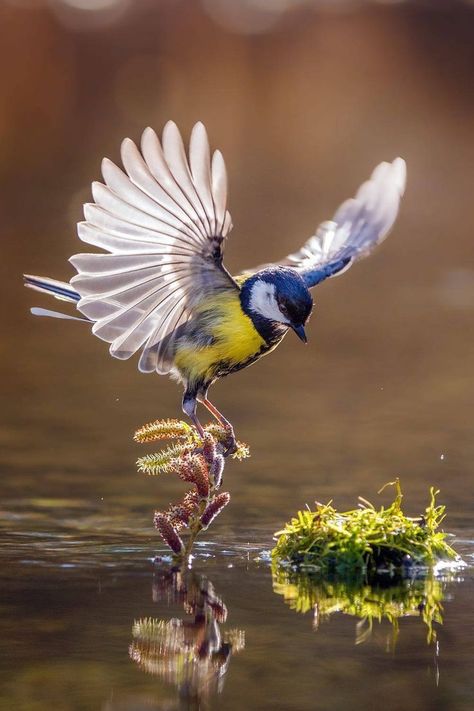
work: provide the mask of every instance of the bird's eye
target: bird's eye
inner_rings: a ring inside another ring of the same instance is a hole
[[[286,306],[283,303],[279,302],[278,306],[282,314],[286,316],[288,315],[288,310]]]

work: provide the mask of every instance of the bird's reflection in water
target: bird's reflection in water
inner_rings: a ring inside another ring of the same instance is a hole
[[[190,708],[200,708],[211,697],[222,690],[224,677],[233,653],[241,651],[245,644],[244,631],[235,629],[221,630],[220,626],[227,620],[227,609],[221,598],[217,595],[211,582],[204,576],[189,570],[168,569],[157,574],[153,584],[153,601],[168,604],[181,604],[187,617],[169,619],[145,618],[134,621],[132,632],[133,640],[129,648],[130,657],[144,671],[160,677],[178,688],[180,699],[188,703]]]

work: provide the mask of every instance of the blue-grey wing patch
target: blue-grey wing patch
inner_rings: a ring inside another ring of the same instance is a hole
[[[310,238],[299,251],[287,257],[278,264],[292,267],[300,273],[308,287],[314,286],[324,279],[343,272],[359,259],[368,255],[387,235],[397,216],[401,197],[404,193],[406,178],[406,165],[403,159],[397,158],[391,163],[383,162],[376,167],[369,180],[362,184],[354,197],[346,201],[339,207],[331,221],[323,222],[318,228],[315,235]]]
[[[196,124],[191,135],[188,160],[178,128],[170,121],[164,128],[161,144],[154,130],[147,128],[143,134],[140,151],[130,139],[124,139],[121,152],[124,171],[105,158],[102,164],[104,183],[94,183],[92,187],[95,202],[84,206],[85,221],[78,224],[78,234],[82,241],[104,249],[106,253],[74,255],[70,260],[78,272],[70,282],[80,296],[78,310],[94,322],[93,333],[110,344],[110,352],[115,357],[125,359],[142,348],[139,369],[145,372],[168,373],[173,367],[175,335],[193,315],[193,310],[202,298],[214,293],[238,288],[222,265],[223,242],[233,226],[227,208],[227,176],[221,152],[215,151],[211,159],[206,130],[201,123]]]

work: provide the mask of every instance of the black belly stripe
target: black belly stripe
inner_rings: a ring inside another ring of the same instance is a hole
[[[216,371],[215,378],[225,377],[230,374],[238,371],[253,364],[262,357],[269,351],[275,347],[281,340],[283,336],[282,336],[271,344],[264,344],[255,354],[243,361],[237,363],[230,361],[221,361]]]

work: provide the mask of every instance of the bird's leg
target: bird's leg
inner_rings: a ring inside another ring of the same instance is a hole
[[[198,396],[199,400],[206,408],[218,421],[224,428],[228,434],[228,436],[225,442],[227,448],[224,454],[225,457],[233,453],[237,450],[237,446],[233,428],[233,426],[207,398],[207,393]]]
[[[185,391],[183,398],[182,405],[182,409],[185,414],[190,418],[197,430],[200,436],[204,439],[205,433],[203,428],[198,418],[196,413],[197,405],[197,400],[195,396]]]

